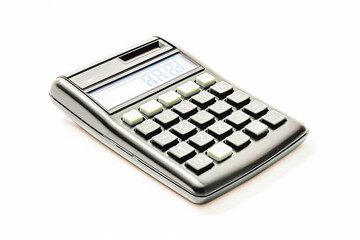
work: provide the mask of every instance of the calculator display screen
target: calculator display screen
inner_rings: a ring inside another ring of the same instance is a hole
[[[178,53],[138,71],[100,88],[89,93],[92,97],[108,110],[109,110],[130,99],[150,90],[179,76],[196,68],[198,66],[181,54]]]

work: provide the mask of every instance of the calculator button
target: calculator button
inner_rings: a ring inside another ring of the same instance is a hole
[[[162,113],[155,116],[154,119],[155,121],[164,127],[167,128],[177,123],[180,119],[179,120],[179,115],[170,110],[167,110]]]
[[[140,111],[144,113],[145,115],[149,117],[153,116],[162,111],[162,105],[158,102],[154,100],[150,100],[150,101],[140,106]]]
[[[233,87],[229,84],[223,81],[220,82],[210,87],[210,92],[214,94],[220,98],[224,98],[227,95],[233,92]]]
[[[152,143],[157,147],[164,151],[178,143],[178,140],[176,136],[167,130],[168,131],[164,131],[157,135],[152,138]]]
[[[250,102],[250,98],[249,95],[239,90],[238,90],[228,96],[226,99],[228,103],[238,108],[239,108]]]
[[[145,138],[147,139],[151,137],[152,136],[156,135],[157,133],[161,132],[161,128],[160,125],[150,119],[143,122],[135,127],[135,131],[141,135]]]
[[[202,129],[203,129],[215,122],[215,117],[211,114],[207,112],[204,110],[203,110],[190,117],[190,121],[198,127]]]
[[[189,138],[189,144],[191,145],[200,151],[203,151],[207,149],[215,143],[214,137],[210,135],[204,131],[202,131]]]
[[[205,88],[215,83],[215,77],[208,73],[204,73],[196,77],[196,83],[200,85],[201,87]]]
[[[227,140],[224,142],[236,150],[240,150],[247,146],[250,142],[250,137],[242,132],[238,131],[237,131],[231,135],[225,139]]]
[[[207,150],[207,155],[213,159],[219,162],[224,160],[232,155],[233,152],[231,147],[230,147],[222,142],[220,142],[215,145]]]
[[[227,103],[221,100],[208,107],[209,112],[213,114],[218,118],[221,119],[228,115],[232,112],[232,106]]]
[[[193,82],[193,81],[189,81],[177,87],[177,92],[181,94],[181,95],[185,97],[189,97],[200,91],[200,86]]]
[[[257,139],[259,139],[266,135],[268,132],[269,131],[267,125],[264,124],[257,120],[256,120],[245,126],[245,133]]]
[[[276,128],[283,124],[285,121],[286,123],[286,119],[284,115],[274,110],[272,110],[263,117],[262,118],[262,122],[263,122],[272,128]]]
[[[142,114],[136,110],[131,110],[123,115],[123,121],[127,123],[128,125],[133,126],[143,121],[143,119],[144,119]]]
[[[181,101],[181,95],[172,90],[171,90],[166,93],[161,95],[158,97],[158,101],[164,105],[164,106],[169,107],[170,107]]]
[[[184,140],[185,139],[195,134],[196,132],[196,126],[189,122],[185,120],[184,120],[172,127],[172,132],[182,139]]]
[[[214,103],[216,100],[214,95],[206,91],[201,91],[201,92],[195,95],[191,98],[191,101],[200,107],[204,109],[205,108],[210,105]]]
[[[184,118],[188,118],[191,115],[197,112],[198,111],[196,105],[187,100],[184,101],[178,104],[173,107],[173,111],[174,111],[180,115],[180,116]]]
[[[234,127],[238,129],[240,129],[242,128],[251,121],[250,118],[251,117],[242,111],[239,110],[234,112],[225,119],[227,123],[228,123]]]
[[[201,153],[186,162],[185,166],[191,170],[198,175],[210,169],[214,166],[214,164],[211,159],[204,154]]]
[[[196,155],[195,149],[191,146],[185,142],[182,142],[177,145],[171,148],[168,152],[169,155],[177,161],[177,162],[182,163],[187,160]]]
[[[244,107],[244,111],[254,117],[257,118],[264,114],[268,111],[267,106],[263,103],[259,101],[255,100],[253,101]]]
[[[209,133],[218,139],[222,139],[231,134],[232,132],[232,127],[228,124],[223,121],[219,121],[209,127],[208,130]]]

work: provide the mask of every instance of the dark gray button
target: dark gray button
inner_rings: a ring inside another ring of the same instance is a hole
[[[157,122],[162,125],[162,126],[167,128],[176,123],[179,121],[179,115],[170,110],[167,110],[162,113],[155,116],[154,119]]]
[[[210,87],[210,89],[211,93],[212,93],[220,98],[223,98],[229,94],[233,92],[233,86],[223,81],[220,82]]]
[[[257,100],[255,100],[253,101],[244,107],[244,111],[254,117],[257,118],[261,116],[267,112],[267,106],[263,103]]]
[[[250,122],[250,116],[243,112],[239,110],[232,113],[232,114],[227,117],[226,118],[226,122],[233,126],[234,127],[238,129],[240,129],[244,127],[244,126]]]
[[[214,166],[214,164],[211,159],[204,154],[201,153],[199,154],[193,158],[187,161],[185,165],[191,170],[198,175],[208,170]]]
[[[250,137],[242,132],[237,131],[233,133],[233,134],[226,138],[226,142],[224,142],[236,150],[240,150],[247,146],[250,142]]]
[[[286,119],[284,115],[274,110],[272,110],[263,117],[262,116],[262,121],[266,124],[270,126],[272,128],[276,128],[283,124],[285,121],[286,123]]]
[[[211,114],[207,112],[204,110],[203,110],[190,117],[190,121],[200,128],[203,129],[215,122],[215,117]]]
[[[215,102],[215,96],[212,94],[206,91],[201,91],[201,92],[197,94],[191,98],[191,101],[200,107],[204,109],[205,108],[211,104]]]
[[[155,135],[161,131],[161,129],[160,125],[150,119],[143,122],[135,127],[135,131],[145,138],[150,138],[150,137]]]
[[[256,120],[245,126],[245,133],[257,139],[259,139],[266,135],[268,132],[269,131],[267,125],[264,124],[257,120]]]
[[[177,161],[177,162],[182,163],[186,160],[196,155],[195,149],[185,142],[182,142],[177,145],[171,148],[168,152],[169,155]]]
[[[173,107],[173,110],[177,113],[182,117],[184,118],[188,118],[191,115],[197,112],[197,108],[196,105],[187,100],[184,101],[178,104]]]
[[[176,145],[178,142],[177,138],[175,135],[168,131],[164,131],[157,135],[152,138],[152,143],[159,148],[164,151],[172,146]]]
[[[221,119],[226,116],[230,114],[232,111],[232,106],[227,103],[221,100],[208,107],[209,112],[213,114],[218,118]]]
[[[196,126],[189,122],[185,120],[184,120],[172,127],[172,132],[182,139],[185,139],[196,133]]]
[[[224,138],[232,133],[232,127],[228,124],[223,121],[219,121],[209,127],[208,130],[208,132],[219,140]]]
[[[214,137],[213,137],[204,131],[202,131],[189,138],[189,144],[193,146],[198,149],[198,150],[203,151],[210,147],[211,146],[215,143]]]
[[[226,98],[227,100],[227,102],[236,107],[239,108],[243,106],[249,102],[250,102],[250,98],[249,95],[239,90],[237,90]]]

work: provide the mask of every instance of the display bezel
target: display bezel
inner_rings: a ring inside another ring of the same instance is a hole
[[[108,80],[99,86],[94,87],[87,89],[86,93],[88,97],[89,97],[95,102],[110,115],[115,113],[148,97],[176,83],[197,73],[205,69],[199,64],[187,55],[180,51],[177,50],[165,53],[153,59],[143,62],[135,68],[132,69],[122,74],[112,78]],[[145,92],[115,106],[115,107],[108,109],[105,107],[98,101],[90,95],[90,93],[115,82],[122,78],[124,78],[128,76],[160,62],[179,53],[182,54],[186,59],[194,63],[196,66],[195,68],[181,75],[180,75],[173,79]]]

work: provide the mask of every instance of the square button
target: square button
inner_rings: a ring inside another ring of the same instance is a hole
[[[219,121],[209,127],[208,130],[208,132],[219,140],[224,138],[232,133],[232,127],[228,124],[223,121]]]
[[[263,103],[257,100],[253,100],[253,101],[244,107],[244,111],[250,115],[256,118],[260,117],[261,116],[267,112],[268,110],[267,106]]]
[[[286,119],[284,115],[274,110],[272,110],[263,117],[262,118],[262,122],[263,122],[272,128],[276,128],[283,124],[285,121],[286,123]]]
[[[158,122],[160,124],[164,127],[167,128],[177,123],[180,119],[179,120],[179,115],[170,110],[167,110],[162,113],[157,115],[154,117],[154,121]]]
[[[215,117],[211,114],[207,112],[204,110],[203,110],[191,116],[190,119],[191,122],[201,129],[203,129],[215,122]]]
[[[171,90],[166,93],[161,95],[158,97],[158,101],[164,105],[164,106],[169,107],[170,107],[180,102],[181,100],[181,96],[179,94],[172,90]]]
[[[231,147],[221,142],[220,142],[215,145],[207,150],[207,155],[216,161],[220,162],[231,156],[233,152]]]
[[[200,86],[193,82],[193,81],[189,81],[177,87],[177,92],[181,94],[182,96],[186,97],[186,98],[191,96],[195,94],[200,91]]]
[[[170,132],[168,131],[164,131],[159,134],[155,136],[152,138],[152,142],[155,146],[164,151],[178,143],[178,140],[176,136]]]
[[[202,131],[189,138],[189,144],[191,145],[200,151],[203,151],[207,149],[215,143],[214,137],[213,137],[204,131]]]
[[[123,121],[127,123],[128,125],[133,126],[143,121],[144,118],[142,114],[136,110],[131,110],[123,115]]]
[[[150,119],[143,122],[135,127],[135,131],[145,138],[147,139],[161,132],[161,128],[160,125]]]
[[[256,139],[259,139],[265,136],[269,131],[267,125],[264,124],[257,120],[256,120],[245,126],[245,133]]]
[[[191,101],[197,105],[201,108],[203,109],[212,104],[216,101],[215,96],[212,94],[206,91],[201,91],[201,92],[195,95],[191,98]]]
[[[184,120],[172,127],[172,132],[182,139],[184,140],[185,139],[195,134],[196,132],[196,126],[189,122],[185,120]]]
[[[211,159],[204,154],[201,153],[186,162],[185,166],[191,170],[198,175],[210,169],[214,166],[214,164]]]
[[[169,155],[177,161],[177,162],[182,163],[187,160],[196,155],[195,149],[185,142],[182,142],[177,145],[171,148],[168,152]]]
[[[239,90],[236,91],[228,96],[226,99],[228,103],[238,108],[240,108],[246,104],[250,102],[250,98],[249,95]]]
[[[209,112],[213,114],[218,118],[221,119],[228,115],[232,112],[232,108],[231,105],[230,105],[224,101],[221,100],[208,107]]]
[[[184,118],[188,118],[191,115],[197,112],[198,111],[196,105],[187,100],[184,101],[178,104],[173,107],[173,111],[174,111],[180,115],[180,116]]]
[[[140,111],[144,113],[145,115],[149,117],[153,116],[162,111],[162,105],[158,102],[154,100],[150,100],[150,101],[146,103],[141,105],[140,107]]]
[[[241,129],[242,128],[251,121],[250,118],[251,117],[242,111],[239,110],[234,112],[225,119],[227,123],[228,123],[237,129]]]
[[[247,146],[250,142],[250,137],[242,132],[237,131],[233,133],[233,134],[226,138],[226,139],[225,143],[227,144],[236,150],[240,150]]]
[[[208,73],[204,73],[196,77],[196,83],[200,85],[201,87],[205,88],[215,83],[215,77]]]
[[[212,93],[220,98],[223,98],[229,94],[233,92],[233,86],[224,81],[222,81],[210,87],[210,89],[211,93]]]

